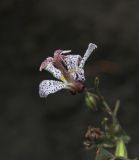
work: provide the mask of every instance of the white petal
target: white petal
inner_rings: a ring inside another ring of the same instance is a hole
[[[88,45],[88,48],[85,53],[84,56],[81,61],[79,67],[82,68],[83,68],[86,61],[90,55],[93,51],[93,50],[97,48],[97,46],[95,44],[91,43]]]
[[[64,62],[65,64],[68,69],[68,71],[73,78],[74,80],[81,81],[85,81],[84,71],[81,67],[80,69],[79,66],[80,62],[82,59],[80,55],[67,55],[66,57],[65,55]]]
[[[84,70],[82,68],[78,68],[76,72],[77,77],[76,78],[77,81],[83,81],[81,82],[85,81]]]
[[[41,98],[45,97],[49,96],[48,95],[56,92],[64,88],[66,88],[66,85],[63,83],[59,81],[49,80],[45,80],[41,82],[39,86],[39,93],[40,97],[43,97]]]
[[[49,63],[45,69],[46,70],[50,72],[54,77],[60,80],[61,78],[62,76],[63,78],[63,75],[59,69],[55,68],[53,64],[51,63]]]
[[[67,55],[66,57],[65,55],[64,62],[68,69],[73,69],[77,68],[81,60],[82,59],[80,55]]]
[[[73,72],[71,69],[70,75],[72,76],[74,80],[79,81],[85,82],[83,81],[85,81],[84,70],[81,68],[76,68]]]
[[[47,65],[53,61],[53,58],[51,57],[49,57],[43,61],[40,66],[39,70],[41,71],[46,68]]]

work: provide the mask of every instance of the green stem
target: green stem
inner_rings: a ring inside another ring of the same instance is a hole
[[[108,104],[104,98],[99,92],[98,90],[97,92],[96,92],[101,102],[101,103],[105,108],[108,113],[108,114],[112,116],[113,113],[111,109]]]

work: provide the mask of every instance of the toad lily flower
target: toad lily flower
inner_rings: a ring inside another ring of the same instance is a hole
[[[49,57],[45,59],[42,63],[40,67],[40,71],[44,70],[43,69],[51,73],[55,78],[59,80],[60,81],[52,80],[44,80],[40,83],[39,88],[39,93],[40,97],[46,97],[50,94],[54,93],[62,89],[68,89],[74,94],[78,92],[81,92],[84,88],[84,83],[85,79],[84,72],[83,66],[84,67],[86,61],[94,49],[98,47],[94,44],[90,43],[83,57],[83,58],[79,55],[67,55],[65,54],[71,52],[71,50],[66,51],[60,50],[56,50],[53,57]]]

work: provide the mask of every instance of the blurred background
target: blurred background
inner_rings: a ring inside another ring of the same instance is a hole
[[[57,0],[1,0],[0,3],[0,69],[1,73],[0,82],[0,98],[1,102],[0,109],[0,160],[44,160],[49,159],[53,160],[57,159],[62,160],[89,160],[93,159],[92,153],[85,152],[83,145],[84,135],[89,124],[94,126],[98,126],[100,119],[99,115],[90,111],[85,105],[84,98],[84,93],[73,96],[67,91],[62,91],[50,96],[46,99],[41,99],[38,94],[38,87],[40,82],[45,79],[54,79],[51,75],[44,71],[39,73],[39,67],[41,63],[47,56],[52,56],[54,49],[72,49],[73,53],[83,55],[87,47],[89,42],[95,43],[98,47],[91,56],[87,62],[85,67],[86,79],[86,87],[93,87],[93,81],[95,76],[100,76],[100,87],[103,94],[112,106],[117,98],[121,100],[121,107],[119,113],[119,118],[123,126],[132,139],[128,147],[130,157],[134,157],[138,156],[139,138],[139,115],[139,108],[138,94],[139,76],[138,71],[139,65],[138,61],[139,55],[139,1],[135,0],[119,0],[115,1],[107,0]]]

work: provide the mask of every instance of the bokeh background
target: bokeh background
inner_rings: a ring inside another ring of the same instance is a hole
[[[92,113],[89,109],[85,107],[84,94],[79,94],[75,96],[70,95],[68,91],[62,91],[50,96],[46,99],[41,99],[38,94],[38,86],[41,81],[45,79],[52,79],[51,75],[45,71],[39,72],[39,68],[40,64],[46,57],[51,55],[55,49],[59,48],[64,49],[72,49],[73,53],[83,55],[90,41],[98,45],[98,49],[96,49],[88,61],[85,67],[86,79],[86,85],[93,88],[93,80],[96,75],[100,77],[100,87],[104,95],[112,106],[118,97],[121,101],[121,108],[119,112],[119,117],[122,124],[132,138],[132,140],[128,146],[130,158],[138,156],[139,140],[139,107],[138,93],[139,77],[138,73],[139,63],[139,0],[119,0],[115,1],[107,0],[50,0],[1,0],[0,5],[0,83],[0,160],[44,160],[48,159],[55,160],[88,160],[93,159],[92,153],[85,151],[83,146],[84,134],[89,124],[97,127],[100,117],[96,113]]]

